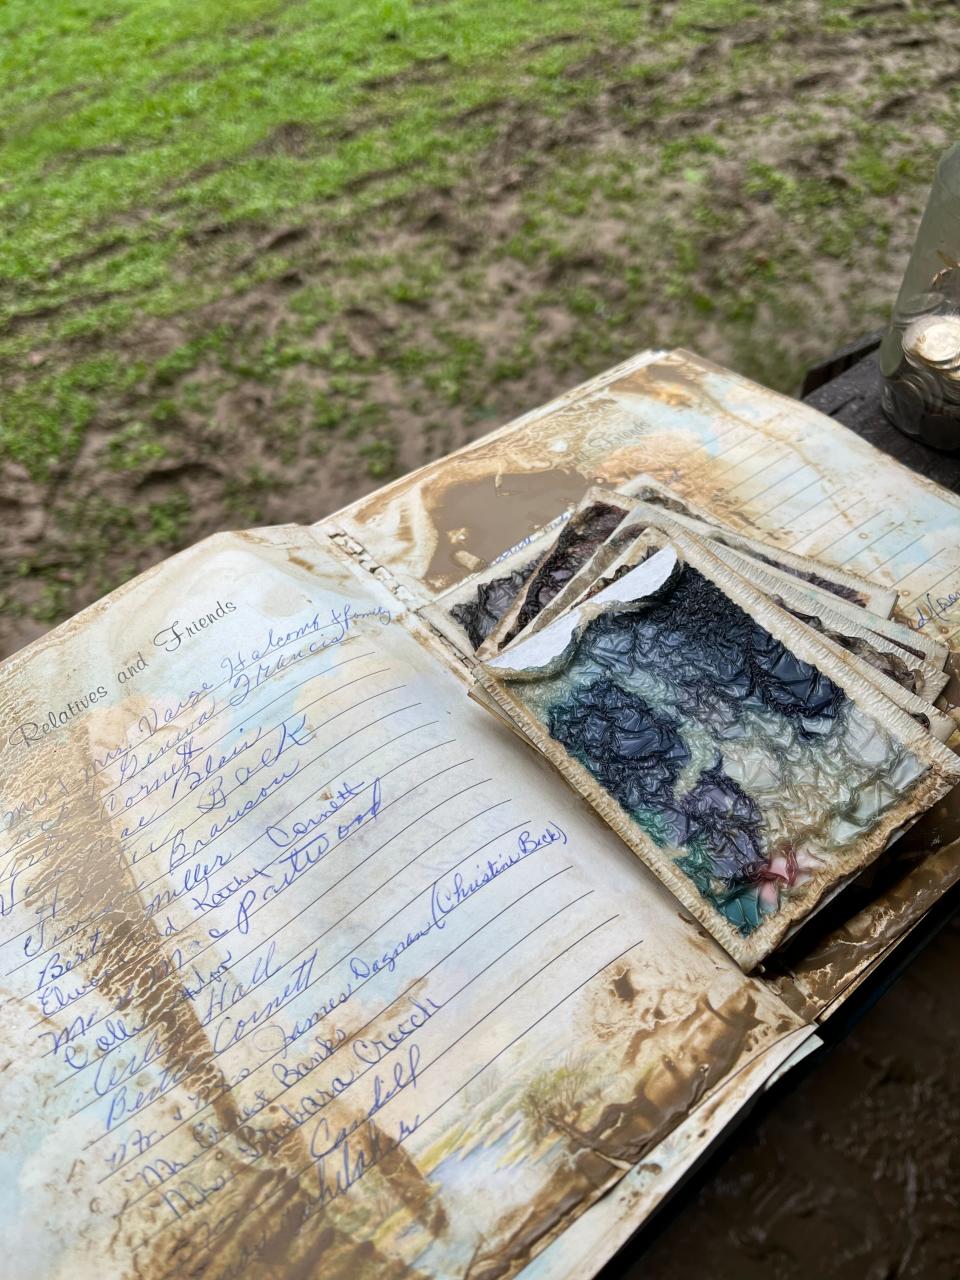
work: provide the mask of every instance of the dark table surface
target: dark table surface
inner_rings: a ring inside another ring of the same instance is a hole
[[[828,1051],[792,1074],[761,1103],[670,1203],[603,1271],[602,1280],[788,1280],[816,1276],[818,1280],[953,1280],[960,1275],[960,1000],[960,917],[944,911],[896,982],[873,1005],[859,1005],[860,1019]],[[875,354],[879,335],[871,335],[808,372],[802,397],[919,473],[960,493],[960,456],[943,455],[904,437],[889,424],[880,407],[880,376]]]

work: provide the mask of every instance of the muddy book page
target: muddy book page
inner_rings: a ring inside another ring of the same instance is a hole
[[[425,617],[456,646],[491,643],[517,592],[536,570],[510,547],[537,546],[541,533],[574,509],[594,485],[627,492],[644,476],[749,540],[760,541],[796,560],[810,557],[831,570],[897,595],[889,638],[899,641],[908,628],[907,656],[929,666],[935,659],[953,678],[945,691],[948,703],[960,700],[955,674],[960,656],[960,498],[909,471],[824,415],[685,351],[643,353],[448,457],[439,459],[329,518],[324,527],[342,530],[420,602]],[[898,841],[852,913],[834,919],[817,942],[785,958],[780,976],[767,975],[784,997],[810,1017],[824,1016],[908,935],[929,908],[960,876],[960,801],[956,791]],[[833,595],[830,607],[846,609],[846,602]],[[498,564],[522,570],[509,576]]]
[[[3,816],[0,838],[0,921],[2,1089],[0,1216],[5,1278],[150,1277],[494,1277],[514,1275],[648,1157],[666,1162],[646,1192],[645,1213],[809,1033],[805,1023],[762,984],[744,976],[546,764],[469,698],[391,594],[315,532],[294,527],[218,536],[164,563],[0,667]]]

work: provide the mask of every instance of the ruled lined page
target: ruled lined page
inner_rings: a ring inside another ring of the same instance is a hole
[[[592,484],[616,487],[646,472],[750,535],[872,577],[901,594],[899,619],[954,651],[947,669],[960,670],[960,499],[912,473],[821,413],[687,352],[646,352],[491,434],[396,481],[329,518],[324,525],[347,533],[424,605],[433,605],[440,594],[581,499]],[[918,865],[915,878],[881,894],[871,907],[860,912],[851,933],[839,928],[814,949],[799,978],[807,1008],[821,1012],[847,996],[874,962],[894,949],[931,904],[960,878],[960,804],[955,797],[913,828],[901,848],[939,851]],[[948,700],[960,701],[956,678],[946,689]]]
[[[7,1277],[357,1276],[514,1274],[555,1233],[742,1065],[789,1051],[800,1023],[687,922],[635,859],[535,756],[478,707],[396,615],[396,602],[342,562],[318,535],[289,529],[217,537],[161,566],[0,671],[4,813],[0,844],[0,1039],[4,1052],[0,1217]]]
[[[743,531],[879,581],[902,594],[902,618],[944,642],[960,646],[960,499],[917,476],[817,411],[682,350],[645,353],[495,433],[398,480],[340,512],[326,523],[344,530],[426,604],[468,574],[470,564],[485,563],[580,499],[592,483],[615,487],[643,472],[651,475]]]
[[[901,598],[898,617],[953,648],[960,648],[960,501],[879,454],[858,437],[806,406],[770,392],[678,351],[620,380],[610,388],[611,397],[633,422],[622,437],[626,448],[642,448],[652,473],[731,523],[791,551],[814,557],[896,589]],[[614,454],[606,465],[615,470],[619,464]]]

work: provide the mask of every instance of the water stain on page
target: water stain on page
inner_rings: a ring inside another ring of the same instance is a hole
[[[438,592],[462,581],[475,560],[487,563],[579,502],[594,478],[593,454],[607,451],[587,448],[585,441],[599,423],[595,414],[573,403],[508,434],[484,439],[438,464],[432,464],[388,486],[339,514],[345,526],[387,569],[404,569]]]
[[[610,385],[607,392],[614,397],[619,391],[650,396],[659,404],[665,403],[678,408],[692,408],[703,404],[722,419],[732,419],[756,429],[753,423],[735,413],[729,404],[709,392],[706,376],[712,373],[722,377],[729,377],[728,371],[700,356],[692,357],[681,348],[659,359],[652,361],[630,372]]]
[[[476,561],[487,563],[579,501],[591,483],[621,483],[643,470],[668,480],[700,437],[682,428],[652,433],[616,399],[616,390],[650,393],[651,383],[643,383],[641,369],[604,389],[596,388],[508,431],[483,439],[439,463],[431,464],[360,501],[339,515],[345,526],[387,568],[405,570],[438,592],[461,581]],[[676,391],[676,405],[689,408],[692,392],[702,390],[694,374],[684,375],[679,366],[663,360],[651,366],[670,385],[685,377],[692,391]]]
[[[741,988],[716,1007],[705,994],[698,997],[691,1011],[677,1020],[661,1003],[638,1016],[634,1008],[636,990],[629,971],[620,969],[611,978],[609,996],[620,1004],[625,1016],[644,1023],[625,1048],[621,1065],[637,1082],[632,1098],[605,1106],[589,1124],[579,1123],[575,1115],[550,1114],[547,1118],[554,1130],[562,1135],[568,1147],[568,1162],[560,1166],[532,1203],[499,1223],[494,1236],[501,1242],[495,1250],[479,1252],[472,1261],[465,1280],[507,1280],[516,1275],[589,1204],[605,1192],[677,1126],[738,1063],[762,1025],[754,996]],[[649,1058],[649,1070],[636,1072],[640,1058]],[[784,1030],[795,1025],[785,1018]],[[602,1020],[607,1011],[597,1010]]]
[[[309,573],[314,574],[317,572],[317,566],[304,558],[292,552],[288,552],[287,557],[288,561],[295,566],[303,569]]]
[[[224,1141],[218,1142],[215,1168],[225,1183],[211,1206],[215,1221],[178,1234],[161,1229],[172,1221],[147,1204],[125,1210],[137,1196],[129,1192],[116,1213],[117,1223],[108,1251],[125,1273],[147,1280],[188,1276],[274,1277],[281,1258],[285,1280],[314,1275],[320,1239],[325,1252],[339,1252],[352,1275],[390,1277],[401,1272],[368,1241],[357,1241],[316,1211],[319,1175],[302,1128],[253,1126],[239,1109],[211,1042],[170,956],[158,921],[146,910],[120,840],[102,813],[107,776],[96,768],[97,748],[75,731],[71,739],[43,745],[32,773],[31,793],[47,778],[86,776],[93,784],[71,792],[60,809],[57,854],[32,880],[30,896],[43,903],[56,891],[57,938],[69,937],[71,945],[96,930],[96,942],[74,968],[117,1011],[156,1034],[158,1054],[153,1066],[164,1069],[174,1083],[160,1128],[166,1130],[177,1118],[176,1095],[182,1086],[195,1096],[197,1118],[209,1107]],[[384,1161],[383,1173],[399,1202],[420,1215],[434,1192],[401,1149]],[[97,727],[115,729],[116,712],[108,712]],[[196,1150],[175,1146],[166,1150],[188,1160]],[[207,1251],[212,1231],[217,1247]],[[140,1077],[128,1082],[136,1092]],[[303,1226],[313,1214],[312,1230]],[[431,1221],[442,1228],[434,1210]]]
[[[620,471],[631,461],[648,460],[639,470],[647,470],[663,482],[673,485],[680,494],[704,503],[722,520],[747,532],[759,528],[751,513],[752,498],[728,496],[737,486],[736,465],[727,458],[721,462],[701,444],[699,435],[676,428],[637,441],[638,454],[631,460],[626,456],[612,456],[606,470]],[[698,356],[694,364],[680,351],[635,370],[609,388],[612,395],[621,392],[648,397],[655,406],[667,405],[680,409],[699,409],[714,422],[745,429],[753,436],[764,436],[772,445],[782,445],[818,474],[824,469],[822,459],[810,458],[801,438],[776,431],[776,419],[766,422],[741,417],[730,404],[710,394],[706,376],[712,372],[723,377],[725,370]],[[779,528],[765,520],[759,526],[766,541],[789,548],[793,532],[787,527]],[[852,526],[855,519],[842,510],[839,516]],[[719,486],[711,476],[715,468],[723,476]]]
[[[565,508],[582,497],[586,489],[586,479],[582,476],[562,469],[466,478],[447,487],[440,500],[430,510],[438,535],[436,548],[425,575],[430,586],[447,585],[463,575],[463,567],[452,557],[458,547],[467,550],[487,564],[505,550],[562,513]],[[462,529],[465,533],[463,543],[453,542],[451,535]]]

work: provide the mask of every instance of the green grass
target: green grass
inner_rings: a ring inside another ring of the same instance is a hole
[[[318,517],[307,501],[310,477],[342,473],[345,499],[645,345],[685,342],[789,391],[805,361],[881,320],[937,153],[956,123],[957,91],[937,86],[928,46],[903,44],[904,33],[942,38],[950,15],[932,0],[889,14],[842,0],[795,0],[780,6],[735,0],[624,3],[620,0],[231,0],[7,0],[0,14],[0,456],[31,497],[42,492],[50,514],[40,546],[16,546],[0,579],[0,603],[48,622],[198,533],[281,510],[285,519]],[[162,476],[209,463],[205,489]]]
[[[558,90],[556,76],[572,54],[561,48],[533,55],[518,69],[509,58],[524,42],[575,29],[585,42],[625,35],[636,22],[620,6],[599,4],[589,17],[578,3],[494,0],[424,8],[398,2],[277,4],[277,0],[166,2],[162,0],[88,0],[41,5],[9,0],[0,17],[6,52],[2,65],[3,167],[11,176],[0,196],[0,213],[17,227],[0,248],[0,278],[28,286],[35,307],[102,285],[104,292],[136,295],[160,287],[163,305],[182,295],[172,268],[177,249],[212,216],[223,229],[247,220],[271,226],[286,215],[321,201],[334,201],[374,172],[397,171],[389,189],[395,193],[443,175],[451,166],[449,120],[519,88],[543,104],[573,92],[568,84]],[[4,319],[30,312],[21,297],[4,308]],[[100,248],[110,263],[89,259]]]

